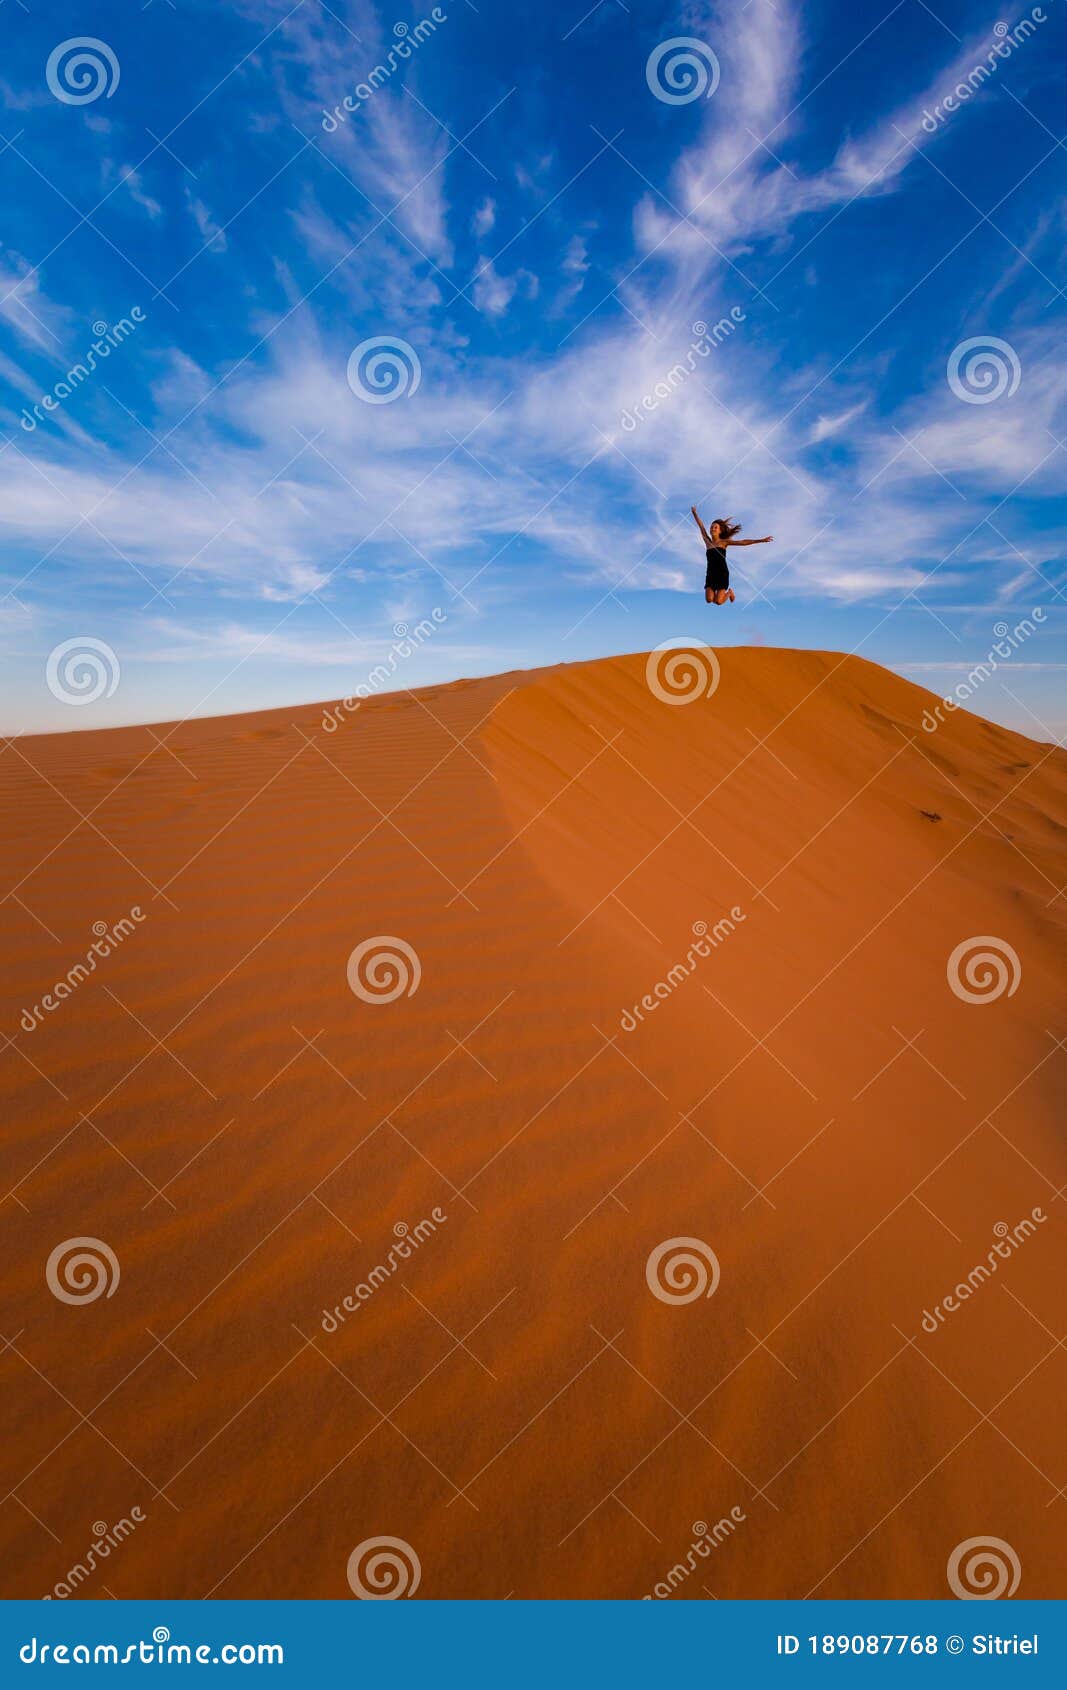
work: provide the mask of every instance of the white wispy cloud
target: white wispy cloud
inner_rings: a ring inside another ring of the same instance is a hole
[[[866,410],[868,401],[862,400],[835,415],[819,415],[809,432],[808,439],[811,444],[817,444],[838,434]]]
[[[11,325],[22,340],[49,352],[56,350],[61,343],[62,335],[71,318],[69,310],[49,299],[42,289],[39,272],[20,254],[9,249],[0,249],[0,316]]]
[[[891,111],[877,115],[865,133],[846,139],[822,169],[806,170],[781,155],[791,152],[807,96],[797,97],[803,46],[798,12],[783,0],[770,23],[763,8],[727,1],[703,10],[694,31],[719,49],[724,67],[718,94],[710,100],[700,140],[681,155],[672,178],[670,200],[687,218],[679,227],[671,205],[648,195],[638,209],[637,232],[645,248],[664,248],[680,256],[699,257],[701,247],[709,238],[720,248],[732,252],[753,239],[796,230],[810,213],[842,207],[855,199],[893,192],[921,153],[951,129],[951,125],[924,126],[924,114],[968,75],[997,39],[990,23],[956,50],[922,88]],[[955,120],[969,121],[962,107]],[[979,111],[977,98],[967,110]]]
[[[482,239],[491,232],[495,225],[496,219],[496,201],[491,197],[486,197],[477,208],[471,220],[471,227],[472,231],[478,239]]]
[[[204,242],[211,251],[221,253],[227,251],[228,243],[226,234],[216,221],[202,200],[186,186],[185,191],[186,204],[196,226]]]

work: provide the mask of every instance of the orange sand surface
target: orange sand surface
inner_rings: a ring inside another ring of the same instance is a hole
[[[931,695],[870,663],[825,652],[724,650],[717,688],[681,704],[642,654],[371,698],[326,732],[318,705],[162,727],[21,738],[3,751],[3,1234],[1,1528],[5,1596],[45,1595],[123,1520],[134,1527],[72,1586],[83,1597],[350,1597],[348,1558],[367,1539],[395,1537],[421,1569],[417,1597],[777,1597],[947,1597],[952,1552],[972,1538],[1003,1540],[1027,1598],[1064,1594],[1067,1215],[1062,998],[1057,985],[1067,814],[1067,756],[963,712],[924,732]],[[48,1259],[78,1238],[107,1245],[97,1282]],[[35,1017],[33,1008],[125,917],[125,937]],[[952,954],[971,940],[998,960],[969,977]],[[370,939],[366,982],[348,961]],[[399,971],[373,956],[401,940]]]

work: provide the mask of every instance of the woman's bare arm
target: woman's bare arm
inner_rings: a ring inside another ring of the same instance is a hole
[[[773,542],[773,535],[760,538],[732,539],[725,542],[726,545],[733,546],[748,546]]]
[[[706,545],[711,545],[711,539],[700,517],[695,506],[691,506],[691,512],[699,528]]]

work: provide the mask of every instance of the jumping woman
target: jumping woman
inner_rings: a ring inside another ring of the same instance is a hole
[[[730,518],[713,520],[710,533],[705,527],[694,505],[691,510],[705,543],[707,564],[705,586],[705,600],[718,606],[735,601],[735,593],[731,588],[726,553],[727,546],[747,546],[770,543],[774,536],[740,540],[734,538],[740,531],[742,525],[733,523]]]

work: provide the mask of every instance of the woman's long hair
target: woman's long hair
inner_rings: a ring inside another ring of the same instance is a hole
[[[718,528],[722,540],[730,540],[741,531],[742,524],[733,522],[730,518],[714,519],[712,529]]]

